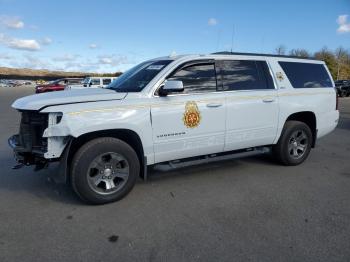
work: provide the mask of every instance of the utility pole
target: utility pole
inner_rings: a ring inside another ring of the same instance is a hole
[[[337,65],[338,63],[337,70],[337,80],[339,80],[340,68],[340,62],[338,58],[338,62]]]

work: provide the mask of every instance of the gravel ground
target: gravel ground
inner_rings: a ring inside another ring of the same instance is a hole
[[[0,164],[2,168],[0,174],[0,261],[197,261],[350,261],[350,98],[340,99],[341,120],[335,132],[319,140],[316,148],[304,164],[294,167],[281,167],[264,156],[215,163],[164,173],[153,174],[149,182],[139,181],[133,191],[122,201],[102,206],[89,206],[82,203],[67,186],[54,184],[47,179],[48,170],[35,172],[29,167],[18,170],[10,169],[14,163],[11,151],[7,145],[7,138],[18,131],[19,114],[9,106],[15,98],[34,92],[32,88],[0,88]]]

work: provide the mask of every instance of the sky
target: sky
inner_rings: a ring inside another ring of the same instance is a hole
[[[284,45],[287,50],[295,48],[304,48],[311,52],[317,51],[325,46],[332,50],[338,47],[350,48],[350,0],[308,0],[272,1],[247,0],[239,1],[209,0],[143,1],[69,0],[51,1],[39,0],[0,0],[0,66],[40,69],[95,72],[109,72],[124,71],[138,63],[151,58],[176,54],[204,54],[221,51],[273,53],[278,45]]]

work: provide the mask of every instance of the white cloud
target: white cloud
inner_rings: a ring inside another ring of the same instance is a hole
[[[72,61],[76,60],[79,56],[80,55],[67,54],[65,54],[60,56],[54,57],[52,59],[53,61],[60,62],[65,62]]]
[[[16,68],[22,68],[41,69],[65,71],[85,72],[94,73],[111,73],[120,71],[124,71],[135,65],[139,61],[135,61],[127,55],[113,54],[106,54],[102,56],[88,57],[84,57],[80,55],[68,54],[63,54],[57,57],[46,56],[39,52],[33,53],[20,53],[18,52],[14,55],[3,52],[0,55],[1,66]]]
[[[17,17],[13,17],[4,15],[1,15],[0,18],[0,25],[7,27],[5,28],[14,29],[20,29],[24,27],[24,22]]]
[[[349,33],[350,31],[350,23],[347,23],[347,21],[348,15],[339,15],[337,19],[337,22],[339,26],[337,30],[338,33]]]
[[[114,55],[103,55],[98,57],[98,63],[106,65],[115,66],[121,65],[123,64],[127,64],[128,62],[128,60],[126,56]]]
[[[44,45],[48,45],[52,43],[52,39],[48,37],[46,37],[42,39],[41,38],[40,43]]]
[[[217,19],[213,18],[210,18],[208,21],[208,25],[210,26],[214,26],[218,24],[218,23]]]
[[[27,54],[27,55],[24,56],[25,60],[22,64],[22,67],[26,68],[37,69],[47,69],[52,67],[52,65],[47,61],[35,56]]]
[[[93,43],[92,42],[89,46],[90,49],[95,49],[99,46],[97,44]]]
[[[99,59],[100,63],[105,64],[112,64],[113,62],[112,58],[107,57],[103,57]]]
[[[8,47],[13,49],[17,49],[31,51],[36,51],[41,49],[40,45],[36,40],[30,39],[21,39],[10,37],[0,33],[0,44],[2,44]]]
[[[68,62],[63,65],[63,70],[66,71],[71,71],[88,72],[97,72],[101,71],[101,68],[99,64],[90,61],[87,61],[83,62]]]
[[[9,60],[11,60],[13,57],[5,53],[0,53],[0,59]]]

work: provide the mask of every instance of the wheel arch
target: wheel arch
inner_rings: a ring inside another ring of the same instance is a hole
[[[67,153],[66,151],[67,156],[65,157],[66,161],[65,166],[66,166],[65,171],[66,169],[64,181],[69,182],[70,175],[71,161],[78,150],[81,146],[90,141],[96,138],[103,137],[113,137],[122,140],[131,146],[135,151],[139,159],[141,169],[140,176],[143,177],[144,171],[142,167],[145,166],[144,148],[140,137],[135,131],[128,129],[111,129],[105,130],[95,131],[83,134],[77,137],[72,137],[70,142],[67,148]]]
[[[285,122],[293,120],[302,122],[309,126],[309,127],[311,130],[313,138],[312,145],[313,149],[315,147],[317,136],[317,119],[315,113],[311,111],[300,111],[302,112],[297,112],[292,114],[288,116]]]

